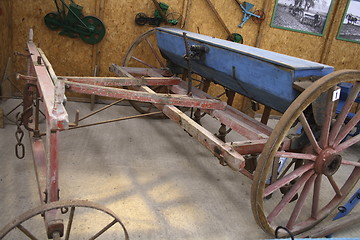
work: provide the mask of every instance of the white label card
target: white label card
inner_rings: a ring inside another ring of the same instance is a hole
[[[332,101],[335,101],[339,99],[340,97],[340,90],[342,89],[339,88],[337,89],[333,92]]]

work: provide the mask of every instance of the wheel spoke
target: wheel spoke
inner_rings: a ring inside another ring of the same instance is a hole
[[[312,154],[299,153],[289,152],[278,151],[275,156],[278,157],[294,158],[299,159],[304,159],[314,161],[316,160],[317,156]]]
[[[289,174],[270,185],[264,190],[264,197],[268,196],[270,194],[279,189],[283,186],[302,175],[311,169],[315,168],[313,163],[310,164],[307,164],[300,167],[295,170]]]
[[[134,56],[131,56],[131,59],[133,59],[143,64],[148,67],[153,68],[154,68],[156,67],[152,65],[147,63],[144,61]]]
[[[296,181],[295,185],[292,186],[289,192],[287,192],[279,203],[268,216],[267,219],[270,224],[282,211],[286,206],[293,198],[302,186],[309,180],[312,175],[314,175],[314,170],[310,170],[303,175]]]
[[[357,112],[355,116],[342,128],[335,140],[333,146],[335,146],[336,147],[351,131],[359,122],[360,120],[360,111],[358,112]]]
[[[341,152],[346,149],[353,145],[354,144],[360,141],[360,134],[359,134],[355,136],[350,138],[351,139],[347,140],[344,142],[338,145],[335,149],[336,152]]]
[[[360,83],[358,82],[356,82],[351,90],[350,94],[349,94],[347,99],[344,104],[339,115],[338,114],[337,119],[335,123],[330,132],[329,139],[329,145],[332,146],[333,146],[335,139],[337,136],[341,128],[341,127],[345,120],[354,102],[358,95],[360,87]]]
[[[316,178],[315,180],[313,194],[313,199],[312,203],[311,216],[315,219],[319,218],[318,217],[319,207],[320,194],[321,188],[322,176],[320,173]]]
[[[34,240],[39,240],[34,236],[24,227],[20,224],[16,227],[20,230],[20,231],[24,233],[28,238]]]
[[[89,239],[89,240],[93,240],[97,238],[102,234],[112,227],[113,225],[117,223],[117,221],[115,218],[112,222],[107,225],[92,237],[90,238]]]
[[[342,164],[345,165],[353,166],[358,167],[360,167],[360,160],[357,162],[352,161],[342,160]]]
[[[306,183],[294,208],[290,218],[287,224],[287,228],[290,229],[292,229],[304,205],[308,195],[315,180],[316,176],[316,174],[313,174],[310,179]]]
[[[332,101],[332,96],[335,89],[334,87],[328,90],[327,95],[326,110],[324,120],[322,126],[320,138],[319,142],[319,146],[323,149],[325,149],[328,145],[328,141],[331,123],[333,115],[334,105],[334,101]]]
[[[308,122],[305,117],[304,113],[301,113],[299,117],[300,122],[301,122],[305,132],[311,144],[311,145],[316,152],[317,153],[319,154],[321,151],[321,149],[318,144]]]
[[[69,238],[72,225],[74,215],[75,207],[71,207],[69,218],[66,232],[65,239],[66,240],[70,239]]]
[[[162,61],[160,57],[151,43],[148,39],[147,37],[146,39],[145,39],[152,52],[159,63],[161,67],[164,67],[162,68],[166,67],[164,63]]]
[[[343,194],[341,192],[334,179],[332,176],[329,176],[327,177],[329,181],[331,184],[331,185],[338,196],[342,197]]]

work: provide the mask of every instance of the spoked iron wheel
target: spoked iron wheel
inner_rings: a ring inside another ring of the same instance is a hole
[[[266,144],[259,158],[252,186],[252,210],[257,223],[267,232],[272,235],[277,226],[287,227],[294,235],[306,231],[318,223],[330,214],[352,190],[360,178],[360,159],[348,159],[344,151],[360,141],[360,134],[351,138],[345,138],[360,120],[360,112],[352,106],[359,93],[360,85],[360,71],[343,70],[328,75],[318,80],[303,92],[290,106],[279,121]],[[335,111],[338,101],[333,101],[334,93],[336,96],[337,85],[342,82],[351,82],[353,86],[340,113],[335,116]],[[282,144],[292,131],[294,125],[301,126],[303,130],[303,137],[297,139],[302,139],[301,148],[295,149],[293,140],[291,150],[282,151]],[[316,125],[304,115],[308,115],[309,109],[319,102],[323,103],[320,125]],[[355,113],[351,120],[347,119],[349,112]]]
[[[84,200],[72,200],[70,201],[58,201],[42,205],[28,211],[15,219],[10,223],[0,230],[0,239],[53,239],[55,240],[62,239],[66,240],[71,239],[129,239],[128,233],[120,219],[111,211],[92,202]],[[44,225],[43,216],[45,212],[52,211],[58,209],[63,220],[64,228],[63,234],[56,231],[48,238]]]
[[[130,47],[125,56],[122,65],[125,67],[134,67],[145,68],[150,69],[147,71],[156,71],[159,69],[165,70],[166,74],[163,76],[170,76],[177,75],[186,81],[187,79],[187,75],[182,68],[175,66],[171,66],[171,68],[174,72],[171,71],[168,67],[166,59],[162,57],[162,55],[157,45],[156,36],[156,29],[151,29],[138,37],[133,43]],[[153,104],[149,103],[140,102],[134,101],[129,101],[132,106],[139,112],[143,114],[153,112],[157,112],[158,110]],[[204,85],[200,75],[192,74],[193,78],[193,86],[198,88],[203,89]],[[150,88],[155,92],[160,93],[171,93],[167,86],[155,86]],[[162,113],[149,116],[152,118],[163,118],[166,116]],[[186,111],[189,107],[178,107],[182,111]],[[137,90],[136,86],[131,89]],[[140,75],[136,77],[141,77],[145,75]]]
[[[137,67],[153,69],[166,68],[166,60],[162,57],[157,45],[155,33],[157,29],[151,29],[140,36],[135,40],[128,50],[123,60],[122,65],[126,67]],[[158,111],[158,110],[153,104],[134,101],[129,101],[132,106],[139,112],[143,114]],[[167,93],[168,89],[163,86],[157,86],[150,88],[154,91],[158,93]],[[161,114],[152,115],[152,118],[165,118],[165,115]]]

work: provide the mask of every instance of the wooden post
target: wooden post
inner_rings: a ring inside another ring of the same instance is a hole
[[[100,60],[100,55],[99,44],[94,44],[96,45],[93,45],[92,53],[93,59],[92,57],[93,75],[94,77],[98,76],[100,71],[100,64],[99,66]],[[95,7],[95,15],[96,15],[101,19],[103,19],[104,15],[105,1],[103,0],[96,0]],[[96,96],[92,94],[91,96],[90,94],[90,110],[92,111],[94,108],[96,100]]]
[[[185,5],[185,1],[184,4],[184,8],[182,12],[183,17],[181,27],[183,29],[187,29],[187,23],[190,15],[190,11],[192,2],[192,0],[187,0],[186,4],[186,8]]]
[[[333,27],[341,24],[342,15],[341,17],[341,15],[344,11],[344,9],[340,6],[346,6],[347,4],[347,0],[339,0],[341,1],[336,1],[332,4],[334,4],[333,9],[335,9],[332,19],[329,19],[327,28],[329,29],[328,32],[325,37],[326,37],[326,41],[325,42],[320,60],[320,63],[324,63],[325,64],[327,63],[330,50],[332,44],[334,39],[335,39],[338,31],[338,28]]]
[[[270,24],[261,23],[263,24],[260,24],[257,38],[256,43],[256,47],[260,48],[261,46],[261,38],[264,31],[267,31],[266,27],[270,26],[268,25]],[[271,14],[269,13],[273,10],[269,8],[272,3],[272,1],[264,1],[263,10],[265,14],[266,18],[268,18]]]

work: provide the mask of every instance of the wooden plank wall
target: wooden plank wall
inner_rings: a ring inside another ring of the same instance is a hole
[[[10,82],[6,80],[4,75],[5,73],[6,67],[8,64],[8,72],[11,72],[11,62],[9,59],[12,53],[12,42],[11,19],[11,9],[9,1],[0,1],[0,26],[2,26],[0,29],[0,96],[7,97],[11,96],[12,92]],[[0,97],[0,102],[2,99]]]
[[[25,5],[23,0],[1,0],[0,5],[2,11],[0,22],[4,26],[0,30],[1,50],[0,69],[3,71],[6,58],[14,52],[24,52],[25,45],[29,28],[34,28],[34,41],[39,44],[46,54],[58,75],[76,75],[80,76],[93,75],[95,66],[99,66],[98,73],[101,76],[109,75],[108,68],[112,63],[120,64],[123,57],[131,43],[142,33],[153,27],[150,26],[137,26],[134,22],[134,16],[141,11],[152,17],[155,8],[152,0],[128,0],[124,1],[112,0],[76,0],[76,3],[84,7],[83,11],[84,15],[94,15],[100,18],[106,25],[106,36],[99,44],[93,46],[85,43],[81,40],[58,35],[58,31],[51,31],[45,26],[43,19],[46,14],[56,9],[53,1],[44,1],[38,0],[26,1]],[[241,28],[237,27],[244,15],[235,0],[210,0],[231,32],[240,33],[244,38],[244,44],[258,47],[334,66],[337,70],[346,68],[353,69],[360,69],[359,61],[354,61],[360,53],[359,44],[339,40],[335,39],[348,0],[334,0],[329,21],[324,36],[317,36],[269,27],[271,20],[276,0],[254,0],[248,1],[255,5],[254,9],[265,9],[266,19],[261,25],[256,24],[250,20]],[[186,15],[186,6],[190,6],[184,29],[220,38],[227,39],[227,33],[219,22],[209,6],[206,0],[165,0],[172,10]],[[14,61],[13,71],[25,71],[25,62],[18,58]],[[239,96],[236,101],[235,107],[244,108],[243,99]],[[213,87],[212,91],[221,91]]]

